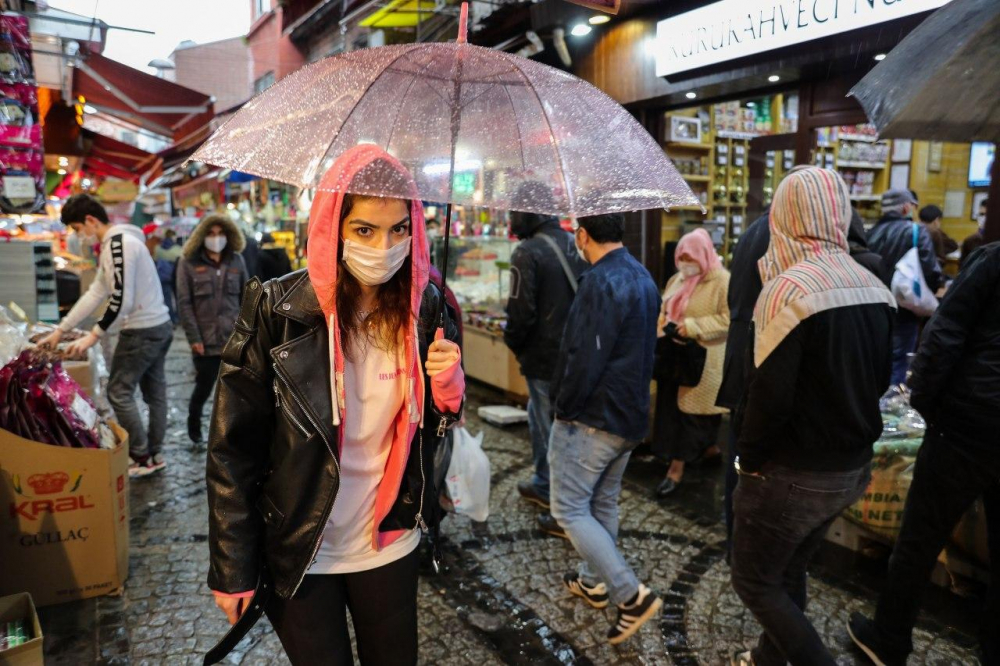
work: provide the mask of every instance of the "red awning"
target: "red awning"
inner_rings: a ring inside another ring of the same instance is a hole
[[[74,75],[74,96],[84,96],[88,104],[103,112],[113,115],[172,139],[175,143],[207,125],[214,115],[213,104],[210,96],[140,71],[95,53],[91,53],[77,65]]]
[[[158,176],[162,169],[162,159],[157,155],[97,133],[83,129],[85,153],[84,169],[100,174],[137,181],[145,175],[147,182]]]

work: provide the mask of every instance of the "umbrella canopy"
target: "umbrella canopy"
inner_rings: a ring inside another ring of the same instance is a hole
[[[357,144],[374,143],[402,162],[414,176],[420,196],[429,201],[572,216],[700,204],[658,144],[626,110],[597,88],[565,72],[506,53],[464,43],[462,28],[459,42],[395,45],[343,53],[300,69],[249,102],[214,134],[190,159],[305,187],[317,187],[323,174],[339,155]],[[361,173],[345,189],[356,193],[407,198],[407,184],[368,180]]]
[[[850,91],[858,100],[882,137],[962,142],[1000,140],[1000,106],[996,102],[1000,89],[1000,2],[996,0],[954,0],[935,13],[914,30]]]

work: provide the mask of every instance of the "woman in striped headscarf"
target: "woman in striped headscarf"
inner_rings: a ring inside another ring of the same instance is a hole
[[[832,521],[863,494],[868,482],[872,445],[883,430],[878,403],[890,380],[893,298],[881,281],[850,258],[847,236],[851,213],[847,187],[836,171],[802,166],[791,171],[777,188],[770,213],[771,244],[758,265],[764,285],[754,312],[755,330],[754,361],[737,449],[739,480],[734,495],[733,588],[765,629],[755,649],[734,655],[733,663],[770,665],[790,663],[835,664],[806,615],[806,567]]]

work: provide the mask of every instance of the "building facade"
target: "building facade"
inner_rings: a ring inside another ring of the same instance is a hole
[[[166,70],[166,78],[179,84],[215,97],[215,109],[222,111],[242,103],[252,96],[254,67],[250,49],[244,37],[236,37],[204,44],[184,42],[175,49],[169,58],[175,64],[175,70]]]

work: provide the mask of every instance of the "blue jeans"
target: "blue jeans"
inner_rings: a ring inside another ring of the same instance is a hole
[[[178,322],[178,314],[175,303],[173,284],[169,282],[161,282],[162,290],[165,304],[168,308],[169,315],[172,323],[175,324]]]
[[[130,457],[137,460],[161,452],[167,425],[167,391],[165,371],[165,359],[173,338],[173,326],[169,322],[158,326],[141,329],[127,329],[122,331],[113,356],[108,387],[108,399],[122,428],[129,434]],[[135,390],[137,385],[149,409],[148,438],[135,397]]]
[[[526,380],[529,392],[528,413],[528,422],[535,470],[532,481],[541,495],[548,496],[550,491],[548,448],[554,415],[551,403],[550,388],[550,381],[530,378]]]
[[[913,315],[908,312],[897,314],[893,333],[892,348],[892,364],[891,385],[897,385],[905,382],[910,363],[909,355],[916,351],[918,339],[919,323]]]
[[[835,662],[805,614],[807,598],[807,566],[819,548],[830,525],[844,510],[862,496],[870,479],[869,466],[846,472],[810,472],[765,463],[758,476],[741,474],[734,494],[734,526],[731,573],[734,590],[765,630],[752,652],[753,663],[762,666],[783,666],[787,663],[834,666]]]
[[[584,561],[580,569],[581,580],[589,586],[603,581],[607,586],[612,604],[625,604],[638,593],[638,578],[617,549],[616,542],[619,524],[618,505],[624,471],[634,444],[622,438],[576,422],[566,422],[556,419],[553,424],[548,459],[552,474],[550,501],[552,515],[566,531],[572,544]]]

